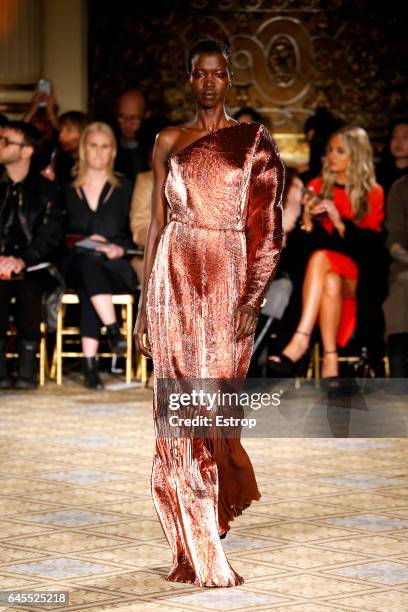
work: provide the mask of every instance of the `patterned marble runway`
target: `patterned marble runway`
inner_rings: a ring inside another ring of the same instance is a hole
[[[0,603],[0,610],[175,611],[231,611],[322,612],[331,610],[408,611],[408,505],[407,440],[395,438],[374,438],[248,439],[243,442],[254,464],[262,499],[240,516],[223,543],[234,568],[245,578],[245,585],[232,589],[204,589],[164,581],[171,559],[151,500],[149,486],[153,447],[153,430],[151,416],[151,389],[136,388],[89,393],[73,380],[59,388],[48,382],[44,390],[31,393],[3,392],[0,398],[0,591],[69,591],[69,606],[12,608]]]

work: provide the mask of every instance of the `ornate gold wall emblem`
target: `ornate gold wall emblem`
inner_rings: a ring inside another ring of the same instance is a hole
[[[366,0],[333,0],[329,3],[318,0],[185,0],[138,2],[137,6],[115,11],[110,3],[89,0],[90,108],[97,116],[107,116],[113,107],[113,99],[118,90],[127,85],[138,83],[148,93],[150,108],[167,112],[174,121],[181,121],[191,115],[192,103],[186,78],[185,50],[199,38],[211,36],[230,41],[234,57],[235,71],[232,90],[228,98],[229,111],[233,112],[243,106],[250,105],[269,118],[285,159],[290,163],[302,161],[307,153],[303,135],[303,122],[319,106],[326,106],[350,123],[358,124],[368,129],[375,146],[382,142],[388,122],[393,114],[407,107],[406,73],[403,63],[406,53],[405,25],[395,12]]]

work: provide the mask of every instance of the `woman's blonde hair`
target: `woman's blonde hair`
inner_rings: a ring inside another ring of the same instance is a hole
[[[353,221],[357,222],[361,220],[368,211],[369,205],[368,196],[376,183],[372,147],[367,133],[362,127],[347,126],[338,130],[331,136],[330,140],[337,135],[341,136],[346,153],[350,156],[350,160],[347,172],[347,178],[345,190],[351,202],[351,206],[353,214]],[[333,197],[332,193],[335,180],[334,174],[330,169],[327,157],[323,166],[323,173],[322,196],[332,199]]]
[[[112,129],[109,125],[103,122],[93,122],[85,128],[81,135],[79,145],[79,155],[78,172],[74,184],[75,187],[80,187],[84,182],[87,169],[87,164],[85,158],[85,147],[86,141],[89,135],[98,132],[100,132],[106,135],[110,138],[112,149],[111,157],[107,169],[108,179],[111,185],[115,187],[119,185],[119,181],[114,172],[114,161],[116,156],[117,150],[116,138]]]

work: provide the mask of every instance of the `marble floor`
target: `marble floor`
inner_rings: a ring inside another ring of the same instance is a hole
[[[115,388],[99,392],[85,391],[74,378],[59,388],[49,381],[44,389],[29,393],[1,392],[0,407],[0,591],[69,591],[69,604],[64,606],[10,607],[0,602],[0,610],[175,611],[232,611],[321,612],[331,610],[408,611],[408,442],[402,438],[248,438],[243,442],[254,465],[262,498],[237,519],[223,543],[232,566],[246,579],[244,585],[231,589],[202,589],[189,585],[170,583],[163,580],[170,565],[170,552],[159,525],[150,495],[149,484],[153,447],[153,431],[151,415],[151,389]]]

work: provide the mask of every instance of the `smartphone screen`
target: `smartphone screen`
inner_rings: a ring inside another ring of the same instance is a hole
[[[49,95],[51,94],[51,87],[52,85],[51,80],[44,79],[40,79],[37,84],[37,89],[38,91],[46,94]],[[44,107],[46,106],[46,102],[44,101],[40,101],[39,103],[39,107]]]

